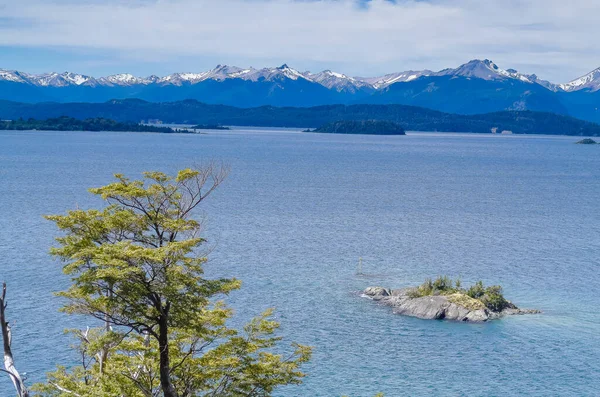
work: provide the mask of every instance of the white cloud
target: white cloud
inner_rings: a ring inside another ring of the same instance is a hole
[[[291,0],[216,0],[96,1],[0,0],[0,46],[63,47],[112,51],[116,57],[156,62],[181,57],[187,70],[198,71],[222,60],[233,60],[241,66],[266,66],[266,62],[286,62],[302,69],[333,65],[349,75],[370,75],[408,69],[438,69],[457,65],[473,58],[490,58],[504,68],[512,67],[557,81],[569,80],[600,65],[600,53],[598,49],[600,2],[592,0],[508,0],[501,1],[473,0],[396,1],[372,0],[367,8],[358,7],[356,0],[295,1]],[[193,63],[194,59],[202,59],[202,64]]]

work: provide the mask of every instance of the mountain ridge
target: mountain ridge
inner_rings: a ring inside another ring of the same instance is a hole
[[[328,88],[340,85],[332,83],[332,79],[348,82],[360,87],[365,86],[378,90],[399,82],[408,82],[422,77],[437,76],[457,76],[479,78],[486,80],[515,79],[530,83],[535,83],[558,90],[573,91],[584,89],[600,90],[600,67],[585,75],[566,83],[552,83],[548,81],[539,79],[536,74],[527,75],[512,69],[501,69],[493,61],[486,59],[482,60],[474,59],[455,68],[448,68],[435,72],[426,69],[419,71],[410,70],[371,77],[353,77],[327,69],[317,73],[301,72],[284,64],[279,67],[267,67],[260,69],[223,65],[218,65],[213,69],[197,73],[185,72],[174,73],[161,77],[154,75],[143,77],[138,77],[128,73],[115,74],[96,78],[91,76],[72,72],[32,74],[8,69],[0,69],[0,81],[8,81],[43,86],[62,87],[66,85],[85,86],[108,85],[117,85],[126,86],[130,85],[169,84],[177,85],[177,83],[186,82],[193,84],[208,80],[222,81],[228,79],[238,79],[256,81],[262,78],[268,81],[282,77],[286,77],[293,80],[301,78],[320,83]],[[329,76],[328,80],[322,77]]]
[[[534,74],[524,74],[512,69],[502,69],[489,59],[471,61],[457,67],[434,72],[429,70],[397,72],[377,77],[353,77],[330,70],[317,73],[301,72],[287,65],[260,69],[221,65],[202,73],[176,73],[165,76],[138,77],[126,73],[97,78],[86,75],[68,72],[35,75],[17,71],[0,70],[0,99],[27,103],[50,102],[89,102],[100,103],[115,98],[123,99],[136,98],[153,102],[169,102],[192,99],[211,104],[220,104],[240,107],[273,106],[301,106],[306,107],[339,104],[397,104],[419,106],[452,113],[473,114],[507,110],[533,110],[568,115],[594,122],[600,122],[600,68],[566,84],[556,84],[539,78]]]

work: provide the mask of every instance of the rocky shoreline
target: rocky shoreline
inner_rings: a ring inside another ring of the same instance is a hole
[[[416,288],[390,289],[379,287],[369,287],[362,292],[364,296],[383,305],[392,307],[394,313],[397,314],[425,319],[446,320],[464,322],[475,322],[479,323],[501,318],[508,315],[540,314],[540,310],[521,309],[510,302],[508,307],[499,312],[493,311],[483,305],[479,305],[477,300],[471,299],[462,294],[438,295],[413,297],[412,293]]]

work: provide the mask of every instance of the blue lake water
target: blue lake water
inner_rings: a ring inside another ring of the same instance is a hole
[[[285,340],[315,346],[314,359],[304,368],[309,375],[302,386],[281,389],[276,396],[369,396],[382,391],[388,396],[592,396],[600,395],[600,254],[600,147],[573,144],[574,137],[508,136],[415,133],[402,137],[382,137],[303,134],[288,130],[218,131],[204,135],[173,135],[132,133],[0,132],[0,279],[9,282],[9,315],[14,325],[14,348],[18,369],[28,372],[30,382],[39,380],[58,363],[69,363],[74,358],[62,328],[86,325],[57,312],[61,302],[51,294],[67,287],[69,280],[61,274],[60,265],[46,254],[57,232],[41,215],[100,205],[85,189],[107,183],[116,171],[136,178],[145,170],[173,171],[215,158],[231,165],[231,177],[205,205],[206,231],[211,251],[207,274],[234,276],[244,281],[243,288],[226,299],[237,311],[237,322],[275,306]],[[478,280],[503,285],[507,297],[522,307],[543,309],[543,315],[514,317],[479,325],[420,320],[393,315],[389,310],[357,296],[356,292],[370,285],[397,287],[414,285],[439,274],[461,277],[465,285]],[[0,396],[12,396],[12,385],[0,376]],[[359,256],[363,258],[364,276],[355,276]]]

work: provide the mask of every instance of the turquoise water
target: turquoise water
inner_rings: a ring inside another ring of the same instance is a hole
[[[215,158],[232,166],[231,177],[204,206],[211,253],[207,274],[235,276],[245,281],[242,289],[228,298],[240,321],[275,306],[285,340],[312,345],[316,350],[304,385],[280,390],[277,396],[371,396],[379,390],[389,396],[593,396],[600,394],[600,322],[599,318],[600,186],[600,148],[573,144],[576,138],[442,134],[412,134],[402,137],[332,136],[273,130],[248,130],[192,135],[117,133],[0,132],[0,279],[9,282],[9,315],[14,325],[14,349],[18,367],[36,382],[57,363],[69,363],[73,358],[62,328],[86,325],[83,321],[56,313],[61,302],[51,294],[69,285],[58,264],[46,254],[57,231],[41,215],[100,204],[85,189],[109,182],[116,171],[137,177],[144,169],[171,171]],[[506,296],[522,307],[543,309],[543,315],[516,317],[478,326],[400,317],[355,294],[371,284],[398,287],[416,284],[441,273],[461,278],[467,284],[479,279],[504,286]],[[11,384],[0,376],[0,396],[12,395]],[[363,258],[364,277],[354,275],[359,257]]]

